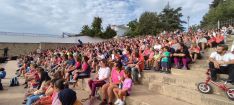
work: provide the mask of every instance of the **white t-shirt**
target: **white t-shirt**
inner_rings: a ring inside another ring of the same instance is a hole
[[[98,58],[102,60],[103,59],[105,59],[105,57],[102,53],[101,55],[98,55]]]
[[[205,38],[200,38],[202,39],[198,39],[197,42],[198,43],[207,43],[207,39]]]
[[[155,50],[159,50],[163,47],[159,44],[155,45],[154,44],[154,48]]]
[[[233,54],[229,52],[226,53],[222,56],[216,52],[212,52],[214,53],[211,53],[210,57],[218,61],[221,61],[228,62],[232,60],[234,60],[234,54]],[[226,64],[224,65],[220,65],[223,66],[228,66]]]
[[[108,67],[104,68],[100,68],[98,72],[98,79],[100,80],[104,78],[108,78],[110,75],[110,68]],[[109,79],[106,79],[105,82],[108,82]]]

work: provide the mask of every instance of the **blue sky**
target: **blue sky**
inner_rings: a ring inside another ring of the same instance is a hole
[[[201,21],[203,15],[208,11],[209,5],[213,0],[0,0],[0,31],[15,32],[38,33],[52,34],[56,34],[61,35],[62,32],[76,33],[80,32],[81,29],[84,24],[90,25],[93,19],[93,17],[98,16],[103,18],[103,25],[105,26],[109,24],[127,24],[131,20],[138,18],[142,12],[147,11],[153,11],[160,12],[165,6],[169,1],[171,7],[182,7],[182,12],[184,16],[182,19],[187,21],[186,17],[190,15],[190,25],[197,24]]]

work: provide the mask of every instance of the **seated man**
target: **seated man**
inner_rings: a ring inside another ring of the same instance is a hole
[[[209,62],[210,60],[209,67],[211,70],[211,77],[213,81],[216,81],[217,80],[217,76],[218,72],[219,74],[224,73],[222,74],[227,74],[229,75],[228,82],[232,83],[233,85],[234,83],[234,54],[233,54],[229,52],[227,52],[228,48],[228,47],[229,46],[225,45],[222,44],[217,46],[217,51],[212,53],[212,54],[210,55]]]

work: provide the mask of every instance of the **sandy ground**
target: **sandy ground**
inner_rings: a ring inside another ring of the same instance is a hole
[[[5,64],[1,64],[0,66],[3,67],[5,67],[7,74],[6,78],[2,80],[2,83],[4,87],[4,90],[2,91],[0,91],[0,105],[22,105],[22,101],[24,97],[24,94],[25,90],[23,85],[22,84],[24,83],[24,79],[21,77],[20,76],[19,81],[21,85],[16,87],[9,87],[10,81],[10,79],[16,76],[15,73],[15,72],[17,69],[17,61],[9,61]],[[77,96],[79,100],[83,99],[88,97],[88,92],[80,90],[77,88],[72,88],[77,92]],[[97,105],[101,102],[96,100],[93,105]],[[84,105],[90,105],[88,101],[84,103],[82,104]]]

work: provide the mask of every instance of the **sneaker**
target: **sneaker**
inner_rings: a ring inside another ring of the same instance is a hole
[[[119,104],[121,100],[119,99],[117,99],[114,104],[117,105]]]
[[[125,102],[121,100],[120,101],[118,105],[125,105]]]
[[[189,68],[185,66],[184,65],[182,69],[185,70],[189,70]]]
[[[68,81],[71,83],[75,83],[76,81],[72,79],[73,80]]]
[[[141,78],[141,74],[139,72],[138,77]]]

